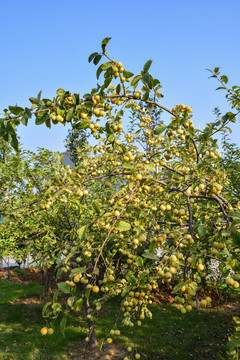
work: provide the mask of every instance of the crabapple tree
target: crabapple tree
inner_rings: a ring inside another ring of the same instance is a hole
[[[95,328],[97,319],[104,304],[113,297],[119,297],[119,312],[115,322],[100,342],[100,348],[104,341],[111,343],[114,338],[120,335],[119,327],[133,327],[133,336],[146,317],[153,317],[149,308],[152,295],[164,285],[170,288],[182,313],[209,306],[212,298],[204,295],[204,290],[209,284],[208,276],[213,261],[217,264],[222,284],[233,291],[238,288],[240,267],[239,258],[239,223],[233,222],[239,217],[240,199],[227,189],[229,181],[227,174],[220,165],[221,155],[214,135],[235,121],[235,113],[230,112],[206,126],[203,130],[195,129],[192,108],[183,104],[175,105],[170,110],[161,104],[161,82],[150,74],[151,59],[145,64],[140,74],[135,75],[108,54],[106,48],[110,38],[105,38],[102,43],[102,51],[91,54],[88,60],[98,66],[96,75],[99,83],[94,89],[82,96],[59,88],[54,99],[41,99],[41,93],[35,98],[30,98],[32,108],[9,107],[2,122],[4,135],[8,134],[8,124],[25,124],[35,114],[37,124],[62,124],[71,123],[73,129],[87,129],[99,142],[82,155],[82,148],[77,149],[83,160],[72,169],[60,168],[55,171],[49,184],[33,204],[30,213],[25,206],[19,212],[28,211],[29,218],[36,229],[46,228],[49,255],[45,265],[50,266],[54,262],[57,268],[58,288],[51,301],[44,306],[43,313],[52,328],[57,317],[62,316],[60,328],[64,332],[68,315],[84,307],[90,335],[85,339],[92,345],[96,344]],[[128,358],[140,358],[135,339]],[[162,111],[169,113],[169,122],[165,124],[159,119]],[[65,303],[57,300],[61,292],[65,297]],[[62,273],[66,273],[68,280],[61,281]],[[9,136],[14,137],[14,130]]]

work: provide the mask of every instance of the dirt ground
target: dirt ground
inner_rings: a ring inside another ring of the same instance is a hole
[[[46,271],[42,271],[36,268],[24,268],[19,271],[17,267],[15,268],[11,268],[10,272],[11,274],[11,280],[12,282],[25,284],[30,282],[34,282],[44,286],[45,281]],[[226,310],[228,305],[228,301],[229,302],[226,295],[214,289],[210,290],[205,290],[200,291],[199,296],[200,299],[208,296],[212,298],[211,307],[220,307],[226,304]],[[172,294],[171,295],[171,290],[163,285],[162,284],[159,291],[155,293],[152,297],[153,302],[160,304],[170,303],[174,303],[174,298]],[[7,268],[0,268],[0,279],[8,279],[8,273]],[[67,274],[63,274],[63,278],[58,281],[65,281],[67,277]]]
[[[100,352],[98,346],[94,349],[90,349],[86,346],[86,342],[76,344],[76,347],[74,347],[74,350],[69,353],[67,359],[70,360],[88,360],[92,359],[97,360],[113,360],[123,359],[123,357],[127,355],[125,351],[115,344],[104,344],[104,346]]]
[[[42,273],[39,269],[33,268],[20,268],[19,271],[17,267],[15,268],[11,268],[10,271],[11,277],[11,281],[15,283],[20,283],[25,284],[30,282],[34,282],[40,284],[40,285],[44,285],[44,278],[45,274]],[[0,268],[0,279],[8,279],[8,272],[7,268]]]

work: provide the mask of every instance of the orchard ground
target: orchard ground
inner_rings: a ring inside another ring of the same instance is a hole
[[[96,350],[88,351],[85,340],[88,330],[87,323],[84,319],[84,315],[80,312],[78,317],[71,316],[67,324],[65,338],[60,332],[57,325],[53,335],[41,336],[40,329],[45,326],[42,316],[42,308],[47,300],[43,297],[42,275],[39,271],[32,269],[11,269],[12,282],[6,281],[7,275],[6,270],[0,272],[0,360],[58,360],[67,359],[71,360],[84,359],[118,360],[123,359],[126,354],[126,348],[124,344],[127,340],[125,336],[118,336],[111,345],[105,343],[100,353]],[[217,351],[224,350],[228,336],[233,330],[233,323],[232,316],[239,313],[240,307],[233,299],[228,299],[223,303],[226,298],[226,294],[212,294],[213,300],[213,307],[198,311],[194,311],[184,315],[173,305],[165,304],[171,302],[171,293],[165,289],[155,294],[151,308],[153,315],[153,321],[145,319],[144,324],[138,330],[138,351],[141,355],[141,359],[149,360],[206,359],[218,359]],[[118,306],[119,306],[117,297],[107,305],[98,321],[98,330],[97,335],[98,339],[102,338],[106,332],[110,329],[115,321]],[[131,337],[133,331],[129,328],[127,336]],[[147,337],[149,341],[145,342]]]

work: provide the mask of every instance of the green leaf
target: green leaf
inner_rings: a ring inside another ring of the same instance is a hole
[[[42,315],[44,318],[46,310],[51,304],[51,302],[47,302],[42,309]]]
[[[231,353],[232,351],[238,347],[240,347],[240,339],[236,339],[238,340],[233,340],[227,343],[226,348],[227,352]]]
[[[97,54],[98,56],[98,52],[96,52],[92,53],[89,57],[88,60],[89,64],[93,59],[93,57],[94,59]]]
[[[142,280],[143,279],[148,275],[149,275],[149,271],[144,271],[140,274],[139,278]]]
[[[106,47],[108,43],[111,39],[111,37],[106,37],[108,38],[103,39],[102,44],[101,42],[102,50],[103,54],[106,54]]]
[[[240,324],[240,317],[234,316],[233,319],[234,320],[236,324]]]
[[[228,77],[226,75],[222,75],[221,77],[220,75],[220,79],[223,83],[227,84],[228,82]]]
[[[6,128],[8,133],[12,135],[15,135],[15,130],[11,122],[9,121],[8,120]]]
[[[229,215],[229,217],[232,217],[234,219],[240,219],[240,212],[230,212]]]
[[[198,234],[202,237],[204,237],[206,234],[206,227],[203,225],[199,225],[198,228]]]
[[[72,93],[72,98],[73,104],[78,105],[79,103],[79,94],[74,93],[73,95]]]
[[[68,260],[75,255],[75,254],[71,252],[65,257],[64,262],[66,264],[67,264]]]
[[[69,109],[66,116],[66,121],[69,122],[70,122],[73,117],[73,115],[75,110],[73,107]]]
[[[51,128],[51,122],[49,117],[47,120],[46,118],[45,125],[49,128]]]
[[[225,91],[226,88],[222,86],[219,87],[215,89],[217,90],[224,89]]]
[[[83,95],[83,98],[87,100],[90,100],[92,97],[92,95],[88,93],[87,93]]]
[[[159,260],[158,256],[154,254],[149,252],[145,252],[143,255],[143,257],[153,260]]]
[[[46,112],[42,112],[37,114],[35,121],[36,126],[37,125],[40,125],[44,123],[45,123],[46,120],[49,119],[49,115],[47,111]]]
[[[82,273],[81,274],[86,272],[86,268],[84,267],[79,267],[72,269],[70,273],[70,277],[72,277],[77,274],[78,274]]]
[[[99,351],[101,351],[104,341],[104,339],[101,339],[99,342]]]
[[[136,279],[132,272],[133,271],[129,271],[126,275],[125,277],[128,282],[133,285],[136,283]]]
[[[85,295],[87,302],[88,306],[89,304],[89,299],[91,291],[90,287],[89,289],[88,287],[85,293]]]
[[[116,91],[119,96],[121,89],[121,84],[118,84],[116,88]]]
[[[98,276],[99,274],[99,268],[95,268],[92,272],[92,274],[94,274]]]
[[[105,129],[106,127],[106,132],[109,134],[113,134],[113,130],[112,127],[109,122],[106,122]]]
[[[58,295],[60,291],[58,290],[60,289],[57,289],[54,294],[53,297],[53,302],[57,302]]]
[[[93,62],[96,66],[97,65],[101,59],[102,57],[102,55],[98,55],[94,58]]]
[[[160,81],[157,79],[153,79],[153,87],[155,87],[155,86],[160,84]],[[159,88],[159,87],[158,86],[158,88]]]
[[[153,253],[154,255],[156,247],[156,246],[155,242],[152,241],[150,244],[148,252]]]
[[[100,206],[98,202],[94,200],[92,203],[92,206],[95,211],[95,212],[100,213]]]
[[[42,91],[43,90],[40,90],[37,96],[37,98],[40,102]]]
[[[154,129],[154,133],[155,135],[159,135],[159,134],[163,133],[167,126],[165,124],[161,124],[159,125]]]
[[[56,276],[59,280],[60,278],[62,273],[62,269],[59,269],[57,272]]]
[[[132,285],[128,285],[126,288],[125,287],[121,294],[122,298],[123,297],[134,287]]]
[[[2,136],[5,141],[9,141],[10,139],[10,135],[7,131],[6,134],[5,132],[3,136],[2,134]]]
[[[32,116],[32,115],[31,111],[27,108],[25,107],[24,113],[22,118],[21,120],[22,124],[26,126],[28,123],[28,118],[29,120]]]
[[[232,232],[231,236],[233,240],[234,245],[239,246],[240,246],[240,233],[239,231],[235,231],[233,232]]]
[[[61,291],[66,294],[69,294],[70,293],[70,289],[71,289],[69,285],[64,282],[59,282],[61,283],[57,283],[57,285],[60,291]]]
[[[145,167],[148,171],[155,173],[156,171],[156,169],[155,164],[146,164]]]
[[[125,231],[129,231],[131,228],[131,226],[128,222],[124,221],[119,221],[116,227],[116,229],[120,231],[121,232]]]
[[[152,62],[152,60],[148,60],[145,64],[143,70],[145,71],[143,72],[148,72],[149,68],[150,69]]]
[[[72,307],[74,303],[75,299],[75,297],[71,296],[73,297],[69,297],[67,300],[67,304],[70,306],[68,307]]]
[[[135,262],[136,262],[138,266],[142,267],[144,262],[141,256],[136,256],[135,258]]]
[[[101,89],[104,89],[108,87],[111,82],[112,78],[112,76],[110,76],[106,78],[103,85],[102,85]]]
[[[200,144],[197,149],[199,154],[201,154],[202,153],[205,146],[205,144]]]
[[[37,98],[33,97],[30,97],[29,100],[32,104],[36,104],[39,105],[40,103],[40,102]]]
[[[131,82],[131,86],[134,88],[136,88],[138,84],[138,83],[142,77],[142,75],[138,75],[134,77]]]
[[[78,236],[79,241],[84,241],[86,239],[87,225],[83,226],[77,230]]]
[[[185,283],[184,281],[179,283],[173,288],[172,293],[177,293],[182,287]]]
[[[133,76],[134,74],[131,72],[129,72],[125,70],[123,71],[123,75],[125,78],[129,78]]]
[[[52,305],[52,309],[56,312],[61,312],[62,310],[62,305],[56,302],[57,303],[53,303]]]
[[[134,168],[134,164],[127,162],[128,163],[123,163],[122,167],[128,169],[133,169]]]
[[[150,95],[149,91],[148,91],[144,92],[144,93],[142,97],[142,100],[145,101],[149,99],[149,93]]]
[[[10,110],[12,114],[17,115],[23,115],[24,111],[24,109],[20,107],[16,106],[9,106],[9,110]]]
[[[65,95],[65,90],[61,88],[60,87],[57,91],[57,93],[60,97],[61,96]]]
[[[102,71],[106,70],[111,67],[112,67],[112,62],[107,62],[102,64],[101,64],[97,70],[96,77],[97,75],[97,79],[99,79],[99,77]]]
[[[19,146],[18,148],[19,143],[17,138],[16,135],[12,135],[11,145],[15,151],[19,151]]]
[[[115,137],[112,133],[109,137],[108,135],[108,140],[111,144],[115,139]]]
[[[220,351],[217,353],[220,359],[223,360],[227,360],[227,358],[228,358],[226,354],[225,354],[221,351]]]
[[[67,317],[63,317],[60,323],[60,330],[63,336],[65,337],[65,331],[67,319]]]
[[[142,79],[142,82],[150,87],[150,75],[147,73],[143,75],[141,81]]]

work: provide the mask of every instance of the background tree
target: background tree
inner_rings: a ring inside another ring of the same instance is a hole
[[[235,144],[230,142],[229,138],[225,134],[222,138],[222,146],[223,150],[222,159],[221,163],[224,169],[227,173],[228,174],[229,182],[226,186],[230,188],[234,193],[239,195],[239,200],[240,198],[240,148]]]
[[[77,163],[81,161],[82,157],[82,152],[86,147],[88,143],[88,139],[90,135],[86,130],[87,129],[68,129],[68,134],[66,138],[66,153],[71,161],[76,165]]]

